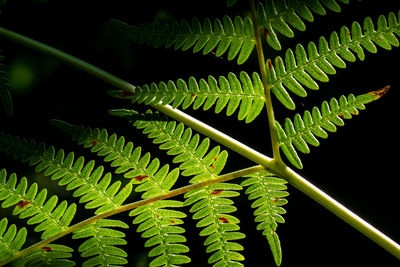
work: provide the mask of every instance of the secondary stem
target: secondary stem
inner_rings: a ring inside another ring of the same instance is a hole
[[[266,170],[265,168],[259,165],[222,175],[216,178],[182,187],[179,188],[158,196],[127,204],[105,213],[98,215],[94,216],[76,224],[69,227],[65,230],[47,239],[41,241],[25,249],[18,252],[8,259],[0,263],[0,266],[3,266],[21,257],[34,250],[39,249],[47,244],[56,240],[81,228],[87,225],[95,222],[101,219],[109,217],[113,215],[127,211],[148,204],[153,203],[160,200],[171,198],[176,196],[181,195],[193,190],[211,185],[217,183],[219,183],[242,177],[249,174],[258,172]]]
[[[154,107],[175,119],[184,123],[195,130],[219,142],[223,145],[262,166],[266,169],[285,179],[292,185],[326,208],[352,226],[378,244],[400,260],[400,246],[388,237],[339,203],[289,168],[270,158],[258,152],[230,137],[184,113],[169,106],[154,105]],[[72,65],[122,90],[134,90],[135,87],[129,83],[117,77],[81,60],[61,51],[27,37],[0,27],[0,36],[26,46],[56,57],[63,61]]]
[[[255,4],[254,5],[254,0],[249,0],[250,6],[251,16],[253,24],[254,31],[256,44],[256,48],[259,65],[260,70],[260,74],[263,85],[266,102],[266,108],[268,119],[269,128],[270,134],[273,153],[273,157],[277,162],[283,163],[281,159],[279,148],[279,144],[278,140],[277,131],[272,103],[271,92],[268,81],[267,76],[267,72],[263,50],[259,28],[257,24]]]

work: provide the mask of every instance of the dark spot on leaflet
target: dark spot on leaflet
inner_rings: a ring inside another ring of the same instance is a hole
[[[52,248],[48,246],[44,246],[40,248],[44,250],[47,252],[52,251]]]
[[[31,203],[30,201],[26,200],[22,200],[16,205],[20,208],[22,208]]]

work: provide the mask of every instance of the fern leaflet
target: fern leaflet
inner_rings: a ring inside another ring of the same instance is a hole
[[[30,165],[37,165],[35,171],[39,172],[43,171],[45,175],[51,176],[52,180],[60,180],[58,185],[66,185],[66,190],[75,190],[73,196],[80,197],[80,203],[86,203],[85,208],[90,209],[97,208],[96,214],[107,212],[120,206],[130,194],[133,186],[129,183],[120,190],[121,182],[117,181],[110,185],[112,177],[110,173],[103,175],[104,168],[101,166],[94,169],[94,161],[90,161],[86,165],[82,156],[74,161],[74,153],[70,153],[65,157],[63,150],[58,150],[57,154],[52,146],[47,149],[43,143],[38,145],[34,140],[29,142],[25,139],[14,137],[0,133],[0,151],[4,151],[7,154],[12,154],[14,159],[20,158],[24,162],[29,162]],[[84,237],[92,236],[97,238],[91,238],[98,243],[95,252],[85,254],[83,248],[89,249],[91,247],[85,247],[81,245],[80,250],[83,255],[87,255],[94,256],[98,251],[100,255],[105,249],[104,244],[112,248],[108,257],[101,257],[104,265],[118,262],[121,264],[127,261],[122,257],[126,257],[126,253],[121,253],[120,249],[113,246],[126,242],[119,235],[113,237],[114,242],[103,243],[101,238],[96,237],[96,233],[104,231],[113,233],[113,230],[108,228],[101,228],[97,224],[91,226],[94,230],[87,233]],[[98,262],[99,256],[86,261],[84,266],[90,266],[94,262]],[[43,190],[38,196],[45,194],[47,191]],[[49,228],[48,231],[52,231],[57,228]]]
[[[55,244],[47,244],[47,245],[38,250],[33,251],[24,257],[25,262],[25,266],[29,267],[33,266],[37,267],[54,266],[62,267],[75,266],[75,262],[67,259],[72,257],[73,250],[67,246]]]
[[[260,1],[257,6],[257,23],[259,26],[264,28],[264,33],[267,43],[274,49],[281,50],[281,45],[278,38],[277,31],[286,37],[293,38],[294,34],[292,28],[303,31],[307,28],[302,19],[311,22],[315,19],[311,11],[320,15],[325,15],[326,11],[323,6],[324,4],[327,8],[336,12],[340,12],[341,9],[336,0],[328,0],[324,1],[318,0],[301,0],[303,1],[295,0],[266,0],[263,5]],[[341,2],[347,4],[350,0],[338,0]]]
[[[93,257],[84,262],[83,267],[94,266],[120,266],[128,263],[125,258],[128,254],[116,245],[125,245],[128,243],[123,239],[126,235],[122,232],[111,228],[119,227],[120,228],[128,228],[129,226],[121,221],[108,219],[101,219],[80,229],[75,231],[72,236],[72,239],[89,238],[81,244],[78,249],[82,257]]]
[[[276,265],[280,266],[282,259],[282,253],[279,238],[276,232],[277,223],[283,223],[285,222],[281,214],[287,213],[281,206],[285,205],[287,201],[284,197],[288,196],[287,188],[284,184],[288,183],[285,180],[278,178],[267,172],[260,172],[254,174],[248,175],[246,180],[242,182],[241,186],[248,187],[245,192],[245,193],[249,195],[249,200],[254,200],[252,207],[256,209],[254,213],[256,222],[259,223],[257,227],[258,230],[262,230],[268,241],[275,260]]]
[[[321,104],[321,109],[314,107],[311,112],[307,111],[304,112],[303,118],[298,114],[296,114],[293,121],[287,118],[283,127],[277,122],[276,122],[278,134],[279,145],[289,161],[296,167],[301,169],[303,166],[299,157],[296,151],[296,149],[304,153],[309,153],[310,151],[307,143],[317,147],[319,143],[315,136],[322,138],[327,138],[328,135],[325,130],[332,132],[336,132],[336,126],[343,126],[345,122],[340,118],[351,119],[353,115],[358,115],[360,110],[364,110],[365,108],[364,104],[377,100],[384,95],[388,91],[389,87],[387,86],[382,89],[377,91],[373,91],[356,97],[351,94],[346,98],[345,96],[341,96],[338,102],[334,97],[329,102],[325,101]]]
[[[377,29],[375,30],[371,18],[367,17],[364,21],[363,29],[358,22],[353,23],[350,31],[346,26],[342,27],[339,34],[333,32],[330,37],[329,42],[323,37],[319,38],[318,48],[314,42],[310,42],[307,47],[307,53],[303,46],[298,43],[294,53],[290,48],[286,52],[284,60],[279,56],[274,60],[274,64],[269,59],[267,62],[269,84],[272,91],[281,103],[290,109],[294,109],[295,105],[288,92],[287,89],[299,96],[304,97],[308,94],[303,86],[315,90],[320,89],[316,81],[327,82],[329,79],[327,74],[333,75],[337,72],[334,67],[343,68],[347,67],[344,60],[352,62],[356,60],[355,52],[361,61],[365,59],[364,49],[375,54],[377,50],[375,44],[385,49],[391,49],[392,46],[399,46],[399,42],[397,38],[394,34],[400,35],[400,25],[394,13],[389,13],[387,20],[383,15],[379,17],[377,23]]]
[[[7,218],[3,218],[0,222],[0,262],[5,260],[19,251],[25,242],[26,241],[27,231],[25,227],[18,230],[14,223],[7,228],[8,222]]]
[[[157,47],[165,46],[167,48],[174,46],[175,50],[180,49],[184,51],[193,47],[194,54],[202,50],[203,54],[207,54],[216,49],[216,56],[221,57],[224,53],[228,52],[228,60],[232,60],[238,56],[237,63],[242,64],[248,59],[255,45],[255,41],[252,22],[250,18],[246,17],[243,21],[242,17],[236,16],[233,21],[229,16],[224,16],[222,20],[215,19],[213,24],[209,18],[205,18],[202,25],[198,18],[193,18],[191,24],[183,19],[181,23],[175,22],[162,24],[157,21],[145,25],[131,26],[114,18],[110,23],[126,35],[129,39]]]
[[[67,202],[63,201],[57,205],[58,199],[55,195],[46,200],[47,196],[47,190],[43,189],[38,194],[38,187],[36,183],[33,184],[28,188],[27,178],[23,177],[18,184],[16,174],[11,174],[8,179],[6,179],[7,175],[5,169],[0,171],[0,201],[3,201],[2,208],[10,207],[15,205],[13,212],[14,215],[19,215],[20,218],[30,218],[27,222],[29,224],[38,224],[35,228],[36,233],[43,231],[42,235],[42,239],[45,239],[54,235],[64,230],[68,227],[74,216],[76,211],[76,204],[74,203],[68,206]]]
[[[157,104],[163,105],[170,104],[175,108],[180,106],[185,109],[193,105],[193,109],[199,109],[202,105],[204,110],[209,110],[215,103],[215,112],[219,113],[226,107],[226,115],[231,116],[238,108],[238,119],[241,120],[245,119],[247,123],[251,122],[259,115],[263,108],[265,101],[263,86],[260,78],[257,73],[253,73],[252,78],[245,72],[241,72],[238,78],[234,73],[229,73],[227,77],[221,76],[217,79],[210,75],[207,80],[201,78],[198,82],[191,76],[187,82],[179,78],[175,84],[172,80],[167,82],[154,83],[140,87],[135,87],[135,92],[129,92],[117,90],[110,91],[110,94],[115,97],[126,98],[131,99],[132,103]]]
[[[237,262],[245,259],[238,251],[243,250],[242,246],[234,242],[229,241],[244,238],[245,235],[237,231],[240,229],[238,225],[239,221],[237,218],[228,214],[237,210],[233,205],[233,201],[227,198],[239,195],[236,191],[243,189],[239,185],[227,183],[220,183],[186,193],[184,205],[193,205],[190,211],[194,213],[193,219],[200,220],[197,224],[198,227],[205,227],[200,233],[201,236],[208,236],[204,244],[207,248],[206,251],[213,254],[209,259],[209,264],[224,265],[242,265]],[[147,115],[138,116],[141,118],[151,117],[146,126],[146,120],[138,121],[139,128],[144,128],[145,133],[149,133],[152,138],[156,137],[157,143],[159,143],[174,156],[174,162],[181,163],[179,167],[183,170],[182,175],[190,176],[195,175],[189,182],[194,183],[214,178],[220,172],[225,164],[227,153],[226,151],[220,152],[220,147],[215,147],[207,154],[209,146],[209,140],[205,139],[201,143],[198,134],[192,137],[192,133],[189,128],[185,130],[182,123],[176,126],[176,122],[171,122],[167,123],[165,119],[160,119],[158,114],[147,113]],[[78,142],[86,147],[92,147],[94,141],[96,145],[91,149],[96,152],[101,146],[96,148],[97,145],[107,139],[105,131],[86,129],[57,121],[56,124],[67,132],[73,135]],[[124,116],[137,115],[135,112],[122,110],[113,112]]]
[[[166,150],[169,155],[175,156],[173,161],[180,164],[179,168],[183,170],[182,175],[187,176],[194,176],[189,183],[195,183],[216,177],[222,170],[225,164],[227,157],[227,151],[219,152],[221,148],[215,147],[208,152],[210,142],[208,138],[201,141],[198,134],[192,136],[192,132],[190,128],[185,128],[181,122],[177,125],[176,121],[168,121],[166,116],[163,117],[158,113],[153,114],[150,110],[144,115],[138,115],[135,111],[123,110],[113,110],[111,114],[135,119],[133,125],[139,129],[143,129],[143,133],[154,139],[153,142],[160,145],[160,148]],[[236,211],[232,200],[227,198],[240,195],[237,191],[243,189],[239,185],[228,183],[220,183],[210,186],[189,192],[185,196],[185,206],[192,205],[190,212],[194,213],[193,219],[199,220],[196,226],[204,228],[200,233],[201,236],[208,236],[204,243],[207,247],[206,252],[214,254],[208,260],[209,264],[222,265],[242,265],[237,262],[245,259],[238,251],[244,250],[242,246],[235,242],[231,242],[245,237],[245,235],[239,232],[239,220],[235,217],[228,214]]]
[[[142,156],[140,147],[133,149],[132,141],[125,143],[125,137],[118,137],[114,133],[110,137],[105,129],[101,130],[74,126],[58,120],[54,120],[51,122],[73,135],[74,139],[78,140],[78,143],[91,148],[91,151],[96,153],[100,156],[105,156],[104,161],[111,162],[111,166],[117,168],[116,173],[124,173],[124,177],[131,179],[130,183],[138,185],[135,189],[138,192],[144,192],[142,198],[148,198],[160,195],[168,192],[175,183],[179,175],[179,169],[169,170],[169,166],[165,165],[160,168],[160,163],[158,159],[151,160],[149,152]],[[150,238],[145,244],[146,247],[157,246],[149,252],[149,257],[156,257],[150,264],[151,266],[172,265],[179,265],[190,262],[190,258],[182,254],[188,252],[188,247],[180,243],[187,241],[181,234],[185,232],[183,227],[176,226],[184,222],[180,219],[187,216],[183,213],[169,208],[175,208],[182,207],[183,203],[179,201],[160,200],[156,203],[152,203],[138,208],[130,212],[130,216],[137,216],[132,223],[139,224],[137,231],[142,233],[142,238]]]

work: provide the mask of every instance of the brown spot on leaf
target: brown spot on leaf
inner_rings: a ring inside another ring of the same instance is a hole
[[[223,223],[229,223],[229,220],[226,218],[224,217],[220,217],[218,218],[220,222],[221,221]]]
[[[196,94],[192,93],[194,94],[190,94],[191,99],[192,98],[195,98],[196,96]]]
[[[214,167],[216,166],[212,165],[210,166],[211,170],[214,170],[216,168]]]
[[[52,251],[52,248],[48,246],[44,246],[40,248],[44,250],[47,252]]]
[[[215,191],[211,192],[211,194],[216,195],[217,195],[221,194],[222,190],[213,190]]]
[[[22,208],[31,203],[30,201],[26,200],[21,200],[17,205],[17,207]]]
[[[97,141],[93,141],[91,144],[91,146],[94,146],[98,144],[98,142]]]
[[[271,70],[273,66],[272,62],[269,58],[268,60],[268,69]]]
[[[265,28],[263,28],[263,34],[266,39],[270,38],[269,37],[269,33],[267,29]]]
[[[133,178],[134,179],[137,181],[141,181],[149,176],[145,175],[140,175]]]
[[[131,91],[125,90],[121,92],[120,95],[122,97],[129,97],[134,95],[135,94]]]
[[[170,223],[174,224],[177,223],[173,220],[171,220]]]
[[[276,202],[280,199],[278,198],[276,198],[272,201]]]
[[[376,96],[377,98],[378,99],[385,95],[388,91],[390,89],[390,85],[388,85],[384,87],[379,90],[369,92],[368,94],[372,94]]]

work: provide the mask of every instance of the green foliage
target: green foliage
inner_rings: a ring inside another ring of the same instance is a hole
[[[128,228],[129,226],[123,222],[118,220],[102,219],[92,223],[73,232],[72,239],[89,238],[81,244],[78,249],[82,257],[92,257],[84,262],[83,267],[96,266],[120,266],[128,263],[125,257],[127,257],[127,253],[116,245],[126,245],[125,235],[123,232],[113,229],[114,227],[124,228]]]
[[[315,137],[325,138],[329,137],[326,131],[332,132],[336,132],[336,126],[343,126],[344,124],[342,118],[347,119],[351,119],[353,115],[358,115],[360,110],[364,110],[365,108],[364,104],[377,100],[385,94],[390,87],[386,87],[380,90],[367,93],[356,97],[352,93],[347,97],[341,96],[338,102],[334,97],[329,102],[325,101],[321,104],[321,109],[314,107],[311,112],[306,110],[304,113],[303,118],[297,113],[292,121],[287,117],[283,127],[277,122],[279,145],[289,161],[296,167],[301,169],[303,166],[299,157],[296,151],[296,149],[306,154],[311,152],[307,144],[307,143],[314,146],[319,146],[319,142]]]
[[[56,154],[53,145],[47,149],[43,143],[38,145],[34,140],[29,141],[0,133],[0,150],[8,154],[12,154],[14,159],[19,159],[32,165],[36,165],[35,172],[41,172],[55,180],[59,180],[59,186],[66,186],[66,190],[75,190],[73,196],[80,197],[80,203],[86,203],[85,208],[91,209],[97,208],[96,214],[104,213],[120,206],[132,192],[132,184],[129,183],[120,190],[121,182],[117,181],[111,184],[111,173],[103,174],[104,168],[100,166],[96,168],[93,160],[85,164],[83,156],[74,161],[74,153],[68,153],[66,158],[63,150],[59,150]],[[2,198],[10,198],[3,202],[2,207],[18,204],[12,213],[19,214],[21,218],[35,216],[27,221],[29,225],[42,222],[34,231],[44,231],[41,238],[46,238],[66,229],[76,211],[76,205],[72,204],[66,211],[66,201],[64,201],[53,211],[58,198],[54,196],[43,206],[48,191],[44,188],[36,197],[37,185],[33,184],[26,193],[27,181],[24,177],[14,191],[16,176],[12,175],[6,184],[5,179],[5,171],[3,171],[3,180],[7,190],[2,191]],[[102,260],[104,265],[119,262],[125,262],[126,254],[117,253],[121,250],[114,246],[125,243],[120,234],[103,226],[108,226],[98,223],[79,230],[79,234],[75,234],[72,238],[81,238],[93,236],[91,243],[98,242],[94,249],[84,243],[78,248],[83,257],[98,255],[103,255],[106,247],[116,253],[106,257],[102,256],[97,256],[85,262],[85,266],[95,266],[91,265]],[[107,243],[101,239],[98,233],[104,232],[117,235],[106,235],[111,238]],[[17,206],[23,204],[23,209]],[[60,217],[65,210],[65,216]],[[84,252],[89,249],[89,252]]]
[[[2,55],[2,51],[0,49],[0,99],[2,103],[4,110],[8,116],[11,116],[13,112],[13,107],[11,95],[10,93],[11,85],[8,80],[6,76],[7,76],[7,74],[5,70],[5,65],[1,62],[5,59]]]
[[[307,46],[307,53],[304,47],[300,44],[297,45],[294,53],[291,48],[286,51],[284,59],[279,56],[275,58],[273,65],[271,60],[267,61],[270,88],[280,102],[290,109],[295,109],[295,105],[288,92],[287,89],[299,96],[304,97],[308,95],[303,86],[313,90],[320,89],[316,81],[327,82],[329,79],[327,75],[332,75],[336,73],[335,67],[340,68],[347,68],[344,60],[352,62],[356,60],[355,53],[361,61],[365,59],[364,49],[372,53],[377,53],[376,45],[388,50],[393,46],[399,46],[399,42],[394,33],[400,36],[400,25],[395,14],[391,12],[388,17],[380,16],[377,22],[377,29],[375,30],[371,18],[367,17],[364,21],[363,28],[358,22],[353,22],[352,26],[350,31],[345,25],[341,28],[340,33],[334,32],[330,35],[329,42],[322,36],[319,40],[318,47],[314,42],[310,42]]]
[[[329,82],[329,76],[336,73],[336,68],[346,68],[346,62],[365,59],[365,50],[375,54],[378,46],[388,50],[400,44],[396,35],[400,36],[400,12],[379,17],[375,25],[368,16],[362,26],[355,21],[350,28],[342,27],[339,33],[333,32],[329,38],[321,37],[317,43],[309,42],[306,48],[298,43],[294,50],[288,48],[284,55],[265,61],[260,53],[262,46],[256,47],[261,68],[260,74],[241,71],[238,76],[232,72],[217,78],[210,74],[205,80],[193,78],[133,86],[77,59],[67,55],[66,61],[102,78],[118,89],[109,92],[111,96],[130,100],[132,104],[143,104],[166,110],[162,105],[171,105],[172,115],[178,107],[208,110],[214,106],[217,114],[226,108],[227,117],[237,112],[238,119],[250,124],[267,106],[274,158],[269,158],[220,133],[216,129],[202,130],[211,138],[204,138],[193,130],[198,122],[185,115],[175,116],[191,124],[193,128],[151,110],[142,113],[129,109],[115,109],[108,111],[112,115],[125,118],[171,157],[173,168],[146,152],[123,137],[104,129],[79,126],[56,120],[50,121],[73,137],[76,142],[105,160],[115,172],[105,172],[105,168],[85,159],[44,144],[0,132],[0,151],[31,166],[69,191],[80,201],[68,205],[66,200],[59,202],[59,195],[47,196],[47,188],[40,190],[37,183],[28,184],[29,179],[24,177],[18,180],[16,174],[7,175],[5,168],[0,171],[0,196],[1,208],[13,208],[12,213],[35,227],[34,232],[42,232],[41,238],[46,240],[36,244],[36,249],[26,253],[22,249],[27,237],[27,230],[23,227],[18,230],[14,224],[8,227],[8,218],[0,219],[0,264],[21,254],[26,266],[72,266],[76,264],[71,260],[73,249],[67,246],[50,243],[68,233],[72,233],[72,239],[79,241],[78,251],[84,259],[82,266],[120,266],[128,264],[128,252],[119,246],[128,244],[124,230],[129,228],[128,223],[106,217],[128,210],[138,233],[145,239],[144,246],[149,250],[150,266],[180,266],[191,262],[184,223],[190,211],[202,238],[209,265],[217,266],[244,266],[243,246],[238,241],[247,237],[240,231],[239,220],[235,215],[238,206],[232,199],[239,196],[244,186],[254,212],[254,222],[267,240],[276,265],[282,264],[282,247],[277,231],[278,223],[284,223],[286,198],[289,194],[285,184],[289,181],[325,206],[345,217],[349,216],[344,208],[331,200],[286,166],[280,158],[279,151],[283,152],[290,163],[299,169],[303,167],[298,151],[310,154],[309,145],[319,146],[318,138],[325,138],[339,126],[365,108],[365,104],[377,100],[385,94],[390,86],[358,96],[350,95],[322,102],[322,106],[286,119],[283,124],[274,121],[269,89],[287,109],[295,109],[295,104],[288,91],[302,97],[308,96],[305,87],[314,90],[319,89],[318,82]],[[224,16],[222,20],[210,19],[163,23],[157,22],[131,26],[114,18],[110,23],[131,40],[153,46],[185,51],[190,49],[203,54],[215,53],[219,57],[227,55],[228,60],[237,59],[238,65],[246,62],[255,47],[261,43],[258,33],[263,33],[268,45],[277,50],[282,49],[277,32],[289,38],[294,37],[293,29],[305,31],[305,21],[314,21],[313,13],[325,15],[326,9],[341,12],[340,2],[347,4],[350,0],[265,0],[264,4],[258,1],[255,11],[251,0],[252,17]],[[222,144],[261,165],[221,175],[227,162],[228,152],[219,146],[211,146],[211,139],[221,140]],[[8,115],[12,114],[12,104],[3,63],[0,55],[0,97]],[[86,210],[94,209],[95,216],[71,226],[79,204]],[[176,188],[181,176],[189,177],[188,185]],[[59,53],[46,46],[43,50],[63,58],[65,53]],[[373,231],[356,218],[352,217],[353,224]],[[246,178],[239,184],[228,181],[238,177]],[[225,0],[227,6],[233,6],[237,0]],[[40,48],[41,43],[25,42]],[[179,195],[184,196],[182,200],[170,198]],[[136,201],[134,191],[141,194]],[[123,205],[128,198],[134,202]],[[0,26],[0,36],[5,33]]]
[[[243,20],[241,17],[237,16],[232,20],[229,16],[224,16],[222,20],[215,19],[213,24],[209,18],[205,18],[202,25],[198,18],[193,18],[191,24],[184,19],[180,23],[176,22],[168,23],[161,23],[157,21],[145,25],[141,24],[138,26],[131,26],[114,18],[111,22],[115,27],[126,35],[130,40],[151,45],[157,48],[163,46],[168,49],[173,46],[175,50],[179,49],[185,51],[193,47],[193,53],[203,51],[204,55],[209,53],[216,49],[215,55],[219,57],[228,52],[228,60],[232,60],[237,56],[237,63],[242,64],[248,59],[255,45],[253,26],[251,19],[247,17]]]
[[[76,211],[76,206],[74,203],[68,206],[67,202],[63,201],[57,205],[58,200],[58,196],[53,196],[47,199],[47,190],[43,189],[38,194],[38,187],[36,183],[32,184],[28,189],[27,179],[24,177],[18,182],[15,174],[11,174],[7,180],[7,174],[5,169],[0,170],[0,200],[3,201],[1,207],[4,208],[15,206],[13,210],[13,215],[19,215],[20,218],[29,218],[26,224],[39,224],[33,229],[37,232],[42,232],[42,239],[45,239],[54,235],[62,231],[68,227],[74,216]]]
[[[104,156],[105,162],[111,162],[111,166],[116,168],[116,173],[124,173],[124,177],[131,179],[129,183],[137,185],[134,191],[143,192],[142,198],[149,198],[161,195],[168,192],[175,183],[179,175],[179,169],[169,170],[169,166],[165,165],[159,168],[160,164],[158,159],[151,160],[149,152],[141,156],[141,147],[133,149],[133,143],[129,142],[125,143],[125,137],[117,137],[116,133],[109,136],[105,129],[93,129],[76,126],[57,120],[52,120],[53,123],[72,135],[75,140],[100,156]],[[189,251],[188,247],[182,244],[186,240],[181,234],[185,232],[184,228],[176,225],[184,224],[181,218],[186,217],[186,214],[169,208],[178,208],[184,206],[181,201],[162,200],[154,204],[145,205],[131,211],[128,215],[137,217],[133,220],[133,224],[138,224],[137,232],[142,232],[142,238],[151,238],[144,244],[147,247],[157,246],[149,251],[149,257],[157,257],[150,264],[151,266],[178,265],[190,262],[190,258],[184,255],[180,255]]]
[[[17,231],[17,227],[13,224],[7,228],[8,222],[7,218],[3,218],[0,222],[0,262],[6,259],[19,251],[25,242],[26,241],[27,231],[25,227],[22,228]]]
[[[135,88],[134,92],[128,92],[119,90],[109,91],[112,96],[131,99],[132,103],[157,104],[159,103],[163,105],[171,104],[173,108],[179,108],[186,109],[192,105],[195,110],[201,107],[205,110],[210,109],[215,103],[215,113],[220,113],[226,106],[226,115],[230,116],[238,109],[238,117],[239,121],[245,119],[247,123],[251,122],[258,116],[265,104],[265,100],[262,83],[258,74],[253,72],[252,78],[245,72],[241,72],[238,78],[234,73],[229,73],[227,77],[221,76],[217,79],[210,75],[207,80],[201,78],[198,82],[193,76],[189,78],[188,83],[179,78],[176,83],[172,81],[156,83]]]
[[[284,198],[290,194],[286,191],[287,188],[284,184],[288,183],[284,180],[279,178],[268,172],[261,172],[245,176],[248,177],[241,185],[245,187],[248,187],[245,192],[248,196],[249,200],[253,200],[252,207],[256,209],[254,213],[255,217],[255,222],[259,223],[256,229],[263,231],[262,234],[266,236],[275,260],[276,265],[280,267],[282,260],[282,252],[279,238],[276,232],[277,223],[284,223],[285,221],[281,215],[287,212],[280,206],[287,204],[287,200]]]
[[[310,22],[314,21],[313,12],[319,15],[325,15],[326,11],[325,7],[336,12],[340,12],[342,10],[336,0],[328,0],[324,1],[318,0],[304,0],[300,1],[296,0],[265,0],[265,3],[258,2],[257,9],[257,25],[264,28],[264,33],[267,43],[273,48],[277,50],[281,50],[281,45],[277,33],[278,32],[286,37],[293,38],[294,34],[292,28],[302,31],[305,31],[306,27],[303,20]],[[338,0],[341,2],[347,4],[350,0]]]
[[[56,266],[62,267],[75,266],[75,262],[68,259],[72,257],[73,250],[69,247],[63,245],[53,244],[49,244],[41,248],[41,249],[33,251],[24,257],[25,262],[25,266],[33,266],[37,267]]]

